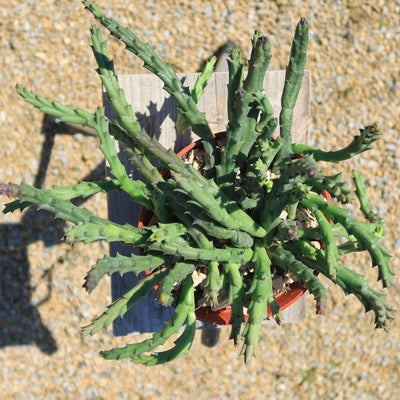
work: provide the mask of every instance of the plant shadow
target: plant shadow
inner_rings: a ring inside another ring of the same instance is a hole
[[[32,286],[28,250],[29,245],[41,240],[47,248],[59,244],[64,235],[65,222],[59,219],[54,219],[54,214],[31,207],[23,212],[20,223],[6,223],[0,224],[0,348],[15,345],[24,345],[35,343],[41,351],[47,354],[52,354],[57,351],[58,346],[49,329],[42,321],[39,310],[40,306],[50,299],[52,290],[52,265],[42,275],[42,280],[45,280],[46,293],[40,293],[42,299],[35,304],[31,300],[36,288]],[[41,130],[45,138],[43,143],[38,171],[33,185],[39,189],[43,185],[49,164],[56,134],[74,134],[83,130],[58,122],[45,114]],[[104,163],[100,163],[84,180],[88,181],[101,179],[104,175]],[[84,199],[78,199],[75,204],[82,204]],[[82,133],[90,135],[89,131]]]

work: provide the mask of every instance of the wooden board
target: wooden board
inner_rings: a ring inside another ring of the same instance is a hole
[[[163,83],[158,77],[149,74],[119,76],[119,82],[125,93],[128,101],[131,105],[137,119],[150,136],[156,136],[165,147],[174,149],[175,153],[198,138],[192,133],[181,136],[176,133],[175,125],[177,118],[177,109],[175,101],[163,90]],[[122,319],[118,318],[114,323],[114,335],[119,336],[126,335],[130,333],[141,333],[158,331],[164,327],[166,322],[173,314],[173,310],[159,305],[155,300],[155,290],[153,296],[139,301]],[[224,72],[216,72],[212,76],[203,96],[199,102],[199,109],[205,113],[213,133],[224,131],[227,121],[227,92],[228,74]],[[296,106],[294,110],[292,135],[296,143],[307,143],[309,138],[310,104],[310,73],[306,70]],[[140,206],[132,202],[128,196],[123,193],[111,192],[108,198],[109,219],[121,224],[127,223],[137,225]],[[280,107],[280,100],[285,78],[285,71],[273,71],[267,72],[264,82],[264,88],[274,109],[275,116],[279,117]],[[112,275],[112,297],[113,301],[132,288],[139,279],[131,273],[125,274],[122,278],[117,274]],[[110,254],[114,255],[118,252],[125,255],[136,253],[136,249],[113,242],[110,246]],[[129,162],[125,153],[121,149],[120,157],[128,172],[135,178],[139,177],[134,166]],[[185,86],[192,88],[199,74],[178,74]],[[104,101],[107,117],[115,120],[115,113],[105,97]]]

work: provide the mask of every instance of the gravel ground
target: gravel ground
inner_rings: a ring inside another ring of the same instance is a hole
[[[128,338],[114,338],[109,330],[90,338],[79,338],[79,327],[101,311],[110,300],[109,282],[104,282],[89,297],[80,286],[89,266],[108,248],[103,244],[69,246],[59,240],[65,227],[57,223],[46,212],[0,216],[0,261],[2,300],[0,307],[0,399],[183,399],[195,397],[199,399],[399,399],[400,364],[399,323],[395,321],[389,334],[373,329],[373,318],[352,298],[348,298],[327,283],[330,297],[328,315],[324,317],[313,316],[312,299],[307,299],[309,314],[303,323],[278,327],[265,327],[258,358],[246,367],[228,339],[229,331],[223,328],[220,342],[213,350],[203,346],[198,333],[190,355],[168,365],[149,369],[126,362],[107,362],[98,356],[98,350],[124,344]],[[268,35],[273,45],[272,70],[285,68],[295,23],[304,15],[310,22],[312,31],[307,69],[312,72],[312,139],[326,149],[347,144],[361,125],[378,121],[384,134],[376,149],[355,161],[358,170],[366,176],[372,201],[386,217],[388,231],[383,245],[391,251],[394,270],[399,268],[399,206],[396,199],[400,198],[398,118],[399,114],[400,2],[376,0],[370,3],[354,0],[329,2],[312,0],[301,6],[290,0],[269,1],[131,0],[98,0],[101,6],[151,44],[179,72],[196,72],[203,61],[228,39],[234,40],[246,51],[249,47],[249,38],[256,28]],[[102,161],[94,136],[74,132],[43,118],[42,114],[20,100],[13,89],[17,81],[44,95],[91,111],[102,102],[101,88],[90,49],[88,31],[93,19],[77,0],[0,0],[1,95],[0,100],[1,148],[0,181],[24,181],[48,187],[55,184],[73,184],[85,177],[101,174]],[[142,73],[141,62],[124,52],[122,46],[112,39],[110,48],[118,73]],[[105,217],[107,213],[105,196],[95,196],[84,205]],[[367,258],[359,258],[346,261],[371,278],[376,277]],[[398,279],[387,300],[396,309],[400,299]],[[344,176],[349,176],[354,163],[345,165]]]

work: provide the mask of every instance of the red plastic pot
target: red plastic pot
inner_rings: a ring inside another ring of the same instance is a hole
[[[229,306],[224,308],[214,311],[209,307],[202,307],[196,310],[196,316],[198,320],[215,325],[228,325],[231,317],[231,307]],[[294,303],[308,290],[298,282],[290,284],[288,289],[275,295],[275,299],[279,305],[281,311],[283,311]],[[148,226],[153,215],[154,214],[143,207],[141,210],[139,217],[138,227]],[[178,156],[181,157],[188,152],[201,144],[201,139],[192,143],[177,153]],[[322,195],[326,198],[329,203],[331,203],[331,197],[327,191],[323,191]],[[214,135],[217,138],[225,135],[225,131]],[[268,306],[268,316],[272,317],[271,311]],[[246,314],[245,318],[246,322],[248,318]],[[165,169],[161,174],[166,173]]]

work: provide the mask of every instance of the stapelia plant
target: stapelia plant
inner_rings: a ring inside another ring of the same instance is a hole
[[[85,125],[95,129],[100,139],[100,149],[107,160],[114,178],[47,190],[34,188],[26,184],[1,184],[0,192],[16,200],[6,205],[5,213],[34,204],[55,213],[56,217],[72,222],[75,226],[65,235],[70,242],[118,241],[145,249],[142,256],[104,256],[88,272],[84,286],[90,293],[105,274],[149,271],[148,275],[81,331],[83,335],[91,335],[109,326],[116,317],[123,316],[132,305],[158,285],[157,299],[162,304],[175,306],[175,314],[163,329],[144,341],[100,353],[106,359],[130,358],[133,362],[151,365],[167,362],[189,351],[195,334],[195,290],[192,275],[200,266],[206,273],[203,296],[212,307],[218,306],[221,292],[227,293],[227,302],[231,307],[231,337],[235,343],[243,342],[241,353],[247,361],[256,354],[263,321],[268,317],[268,306],[278,323],[281,317],[272,286],[272,273],[291,273],[315,297],[317,314],[324,314],[327,306],[326,289],[315,272],[327,277],[347,294],[354,294],[366,309],[374,311],[376,327],[389,330],[394,311],[385,304],[384,295],[372,289],[362,276],[341,264],[342,255],[367,250],[384,288],[390,286],[393,273],[388,261],[389,256],[379,243],[384,233],[384,220],[372,211],[361,176],[354,170],[354,184],[366,221],[360,223],[340,204],[354,201],[350,188],[339,175],[327,176],[318,165],[319,161],[338,163],[368,150],[381,134],[375,124],[365,126],[346,148],[326,152],[316,147],[292,143],[291,132],[293,111],[305,68],[308,39],[308,22],[302,18],[296,28],[282,96],[279,119],[274,118],[271,105],[263,90],[263,79],[271,57],[269,39],[257,32],[253,35],[250,60],[244,64],[238,48],[233,49],[229,63],[228,106],[229,121],[224,143],[218,147],[205,117],[196,106],[213,68],[213,60],[209,63],[191,91],[180,82],[170,65],[165,64],[148,44],[141,42],[132,31],[119,25],[114,19],[106,17],[97,5],[88,0],[83,3],[93,16],[131,51],[144,61],[144,66],[163,81],[165,90],[176,100],[179,112],[179,130],[191,128],[201,139],[206,165],[200,170],[185,163],[141,128],[119,85],[100,28],[93,26],[91,31],[92,47],[101,80],[117,115],[115,122],[106,118],[102,106],[92,113],[48,100],[18,84],[17,91],[29,103],[60,120]],[[146,227],[122,226],[99,217],[71,203],[74,198],[114,190],[125,191],[133,200],[155,214],[158,224]],[[144,178],[144,182],[131,180],[117,156],[116,141],[124,147]],[[318,222],[314,228],[299,228],[295,219],[299,210],[308,210]],[[157,352],[157,348],[186,324],[183,332],[168,350]],[[154,157],[170,172],[163,176],[149,161]],[[328,203],[322,195],[324,190],[334,198],[335,204]],[[279,123],[280,135],[275,140],[272,135]],[[323,242],[323,246],[312,246],[315,241]],[[245,323],[244,308],[247,308],[248,319]],[[245,65],[249,71],[244,79]]]

